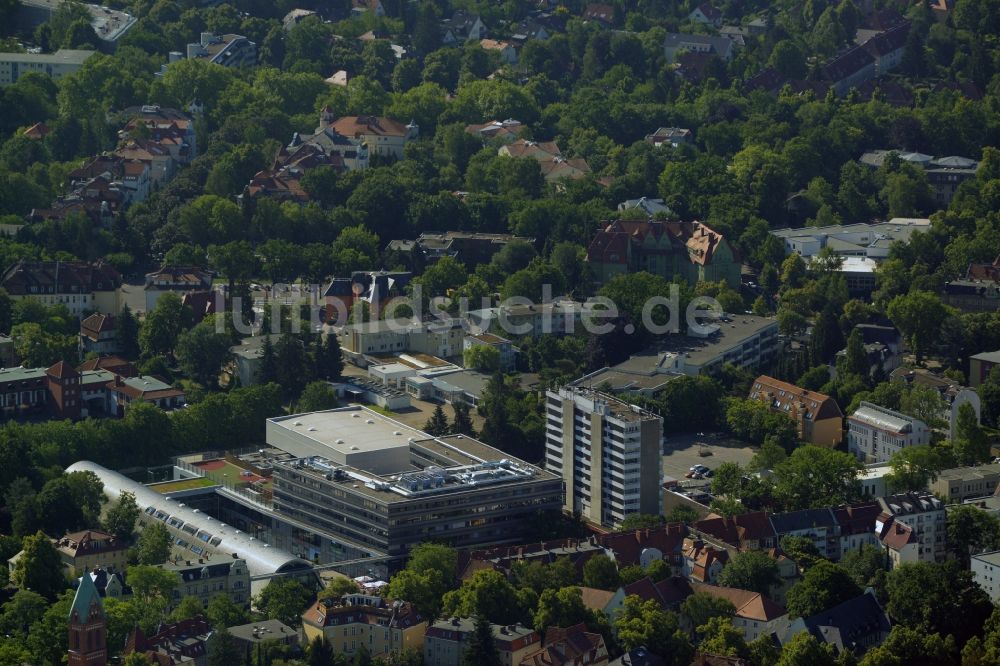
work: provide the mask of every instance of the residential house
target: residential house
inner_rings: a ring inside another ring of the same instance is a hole
[[[586,625],[581,623],[567,628],[551,627],[546,628],[544,641],[540,648],[522,657],[519,666],[606,666],[609,661],[608,651],[601,634],[587,631]]]
[[[510,27],[511,40],[518,48],[521,47],[529,41],[539,40],[543,41],[549,39],[550,35],[549,31],[539,22],[533,18],[528,17]]]
[[[489,39],[484,38],[480,40],[480,45],[484,50],[497,53],[502,64],[516,65],[518,61],[518,53],[513,43],[509,41]]]
[[[145,656],[149,661],[160,666],[172,666],[176,665],[193,666],[208,666],[208,641],[213,632],[209,623],[202,615],[175,623],[159,625],[155,634],[147,636],[137,625],[130,634],[122,654],[123,658],[135,653]]]
[[[903,353],[903,341],[901,333],[893,325],[873,324],[859,324],[854,327],[861,335],[865,353],[868,359],[870,376],[890,374],[896,371],[902,361]],[[831,376],[836,379],[836,361],[830,365]],[[835,360],[846,356],[846,348],[837,352]]]
[[[430,264],[445,256],[452,257],[470,269],[480,264],[488,264],[498,252],[511,243],[523,243],[534,244],[536,239],[529,237],[521,237],[509,234],[501,234],[455,231],[440,232],[423,232],[414,240],[392,240],[386,250],[409,255],[413,263]],[[445,294],[428,294],[433,297]]]
[[[352,13],[357,14],[362,14],[370,11],[375,17],[383,17],[387,15],[381,0],[352,0]]]
[[[947,377],[922,368],[913,369],[900,367],[890,372],[890,379],[894,381],[901,381],[912,386],[916,385],[936,390],[941,396],[944,406],[940,414],[940,419],[948,424],[948,438],[954,441],[958,435],[958,413],[963,404],[969,404],[972,408],[978,422],[981,417],[981,401],[976,391],[957,382]]]
[[[807,631],[821,644],[831,646],[836,654],[847,652],[859,657],[869,650],[882,644],[888,636],[891,627],[889,619],[875,597],[874,591],[869,589],[861,595],[808,618],[787,619],[773,632],[782,645],[788,644],[794,636]]]
[[[386,307],[394,299],[405,295],[407,286],[412,278],[412,274],[404,271],[356,271],[348,278],[333,278],[324,292],[325,313],[323,318],[326,323],[345,323],[353,307],[361,303],[366,304],[373,316],[382,316]]]
[[[729,561],[729,552],[724,549],[717,548],[701,539],[693,538],[685,538],[683,544],[681,574],[687,577],[690,581],[703,583],[716,584],[718,577],[722,570]]]
[[[389,118],[376,116],[345,116],[335,119],[325,116],[323,122],[328,122],[328,127],[342,136],[361,140],[366,146],[370,155],[376,155],[398,159],[402,159],[406,143],[417,138],[420,128],[412,121],[405,125],[398,121]],[[327,116],[331,116],[328,109],[323,109]]]
[[[119,351],[116,324],[116,318],[112,315],[108,315],[100,313],[95,313],[81,320],[79,334],[79,346],[81,357],[94,352],[100,355],[117,353]]]
[[[837,447],[843,439],[843,414],[835,400],[823,394],[801,388],[762,374],[754,381],[749,394],[750,399],[759,401],[767,405],[771,411],[784,413],[796,422],[799,439],[820,446],[831,448]]]
[[[848,451],[862,462],[868,463],[889,461],[895,453],[903,448],[929,444],[930,440],[930,430],[923,421],[894,410],[888,409],[872,403],[862,401],[860,406],[848,419]]]
[[[593,21],[605,27],[613,27],[615,18],[615,11],[613,6],[609,4],[599,3],[589,3],[584,9],[582,16],[584,21]]]
[[[386,599],[381,597],[362,594],[348,594],[338,599],[325,598],[316,602],[302,614],[302,632],[305,639],[310,642],[318,636],[324,636],[329,642],[334,654],[352,657],[364,646],[368,654],[377,657],[383,655],[399,655],[404,651],[421,649],[429,623],[410,602]]]
[[[699,23],[716,27],[721,26],[723,18],[722,12],[718,9],[707,2],[703,2],[694,9],[688,16],[688,20]]]
[[[839,527],[835,514],[831,508],[816,508],[769,515],[769,519],[773,528],[779,545],[784,537],[789,536],[803,537],[809,539],[815,546],[820,555],[829,559],[839,558],[841,549],[838,537]]]
[[[257,60],[257,45],[242,35],[230,34],[219,35],[209,32],[201,32],[199,42],[187,44],[187,59],[199,59],[227,67],[240,68],[255,66]]]
[[[424,638],[423,649],[424,665],[429,666],[461,666],[467,648],[469,637],[475,632],[475,618],[466,618],[452,617],[438,620],[428,626]],[[503,666],[520,666],[522,659],[538,649],[541,639],[538,633],[532,629],[519,624],[507,625],[491,624],[494,643]]]
[[[251,386],[257,383],[265,341],[269,341],[272,346],[276,345],[282,336],[278,334],[264,334],[241,339],[239,344],[230,348],[234,364],[234,375],[239,381],[239,385],[243,387]]]
[[[693,534],[726,544],[740,551],[764,551],[778,547],[777,535],[766,513],[759,511],[729,517],[713,516],[691,523],[689,531]]]
[[[667,218],[672,212],[662,199],[642,197],[636,199],[628,199],[618,204],[617,209],[620,212],[626,214],[622,217],[629,218],[633,218],[639,216],[646,218]]]
[[[172,605],[176,605],[184,597],[194,597],[199,599],[203,606],[207,606],[213,597],[221,594],[225,596],[234,604],[240,607],[247,607],[250,602],[250,576],[245,560],[237,558],[234,553],[232,559],[217,561],[200,559],[196,561],[189,560],[168,562],[158,566],[165,571],[171,572],[177,575],[179,582],[173,592]]]
[[[946,515],[944,503],[929,492],[921,491],[888,496],[878,500],[882,510],[876,525],[878,530],[882,529],[878,524],[891,525],[890,519],[896,523],[901,523],[912,530],[917,544],[917,560],[923,562],[942,562],[946,556]]]
[[[497,350],[499,355],[499,366],[501,370],[506,372],[513,370],[516,359],[517,349],[510,340],[487,332],[477,334],[467,335],[464,341],[463,350],[468,351],[474,347],[485,346],[491,347]]]
[[[649,143],[658,148],[665,145],[669,145],[675,148],[682,144],[689,145],[694,143],[694,138],[693,133],[690,129],[673,127],[660,127],[653,133],[646,136],[644,140]]]
[[[786,616],[785,609],[765,596],[757,592],[735,588],[724,587],[696,582],[691,582],[692,593],[702,592],[718,599],[724,599],[732,603],[736,610],[733,620],[734,626],[743,632],[744,638],[748,643],[761,635],[771,634],[781,618]]]
[[[471,124],[466,126],[465,131],[481,138],[484,144],[489,141],[494,139],[498,139],[505,143],[511,143],[517,140],[519,132],[524,128],[521,122],[513,119],[508,119],[504,120],[495,120],[480,124]]]
[[[740,283],[740,264],[735,252],[725,237],[701,222],[648,220],[614,220],[596,233],[588,248],[587,259],[596,281],[602,285],[618,274],[645,271],[671,279],[678,274],[690,283],[723,280],[731,287],[738,288]]]
[[[99,596],[103,599],[115,599],[122,600],[132,595],[132,590],[125,582],[124,571],[110,572],[104,568],[98,567],[87,574],[97,590]],[[82,575],[70,582],[74,588],[78,589],[82,583]]]
[[[9,267],[0,278],[0,284],[14,301],[29,298],[34,299],[45,305],[63,304],[75,316],[82,317],[84,313],[97,312],[116,315],[121,309],[121,275],[110,265],[101,261],[93,263],[58,261],[31,261],[21,260]]]
[[[676,33],[667,33],[665,37],[664,46],[665,55],[668,62],[674,62],[680,53],[696,53],[716,56],[727,62],[733,58],[735,47],[733,41],[725,37]]]
[[[637,596],[643,601],[653,600],[665,610],[677,612],[684,600],[693,594],[693,584],[683,577],[679,576],[672,576],[655,583],[649,576],[619,588],[605,607],[605,613],[611,620],[621,611],[627,596]]]
[[[269,619],[241,625],[227,627],[226,630],[239,646],[244,647],[245,661],[249,664],[256,654],[273,646],[283,645],[289,647],[297,646],[300,642],[298,630],[287,625],[276,619]]]
[[[840,553],[831,559],[838,560],[850,552],[860,550],[864,545],[877,546],[879,536],[876,532],[876,524],[879,516],[882,512],[881,505],[872,499],[849,505],[844,505],[831,508],[836,521]],[[884,482],[878,495],[884,495]]]
[[[67,534],[56,541],[55,546],[63,565],[69,569],[70,576],[75,577],[100,569],[115,572],[125,571],[127,564],[128,544],[118,539],[112,534],[96,529],[92,529]]]
[[[945,283],[942,295],[942,302],[967,312],[994,312],[1000,309],[1000,255],[991,263],[970,263],[965,276]]]
[[[154,105],[143,105],[136,107],[127,107],[123,113],[129,120],[119,134],[119,138],[127,138],[140,126],[144,127],[149,140],[166,149],[172,159],[181,164],[190,162],[198,153],[194,120],[187,114],[176,109]]]
[[[826,63],[822,68],[823,76],[829,81],[836,94],[842,97],[852,88],[856,88],[876,77],[876,60],[864,46],[854,46]]]
[[[1000,551],[990,551],[972,555],[970,566],[974,582],[987,593],[994,604],[1000,603]]]
[[[469,41],[478,41],[484,37],[486,32],[486,27],[479,16],[462,10],[456,10],[451,18],[442,20],[440,27],[442,39],[442,44],[446,46],[459,45]]]
[[[116,375],[113,380],[106,385],[106,399],[105,408],[110,416],[123,416],[132,403],[141,402],[154,405],[167,411],[186,406],[185,394],[183,389],[176,388],[159,378],[152,376],[141,376],[130,378],[122,378]]]
[[[875,35],[862,44],[865,49],[875,60],[875,77],[883,77],[901,63],[910,27],[910,21],[903,21],[886,30]]]
[[[210,291],[215,274],[199,267],[190,266],[165,265],[159,269],[146,274],[144,288],[146,313],[154,309],[159,298],[164,294],[170,292],[181,294],[193,291]]]
[[[983,352],[970,356],[970,364],[969,381],[972,387],[977,388],[987,381],[993,368],[1000,366],[1000,350],[992,352]]]
[[[906,524],[883,512],[876,524],[876,536],[886,555],[887,563],[890,568],[895,568],[903,564],[914,563],[927,560],[922,560],[920,542],[913,528]]]
[[[567,158],[563,156],[561,150],[555,142],[537,142],[524,139],[519,139],[501,147],[498,152],[499,155],[518,158],[532,158],[538,161],[543,176],[547,182],[557,182],[565,178],[574,179],[584,178],[592,172],[584,158]]]
[[[38,122],[23,131],[21,136],[33,140],[42,140],[52,131],[50,127],[43,122]]]

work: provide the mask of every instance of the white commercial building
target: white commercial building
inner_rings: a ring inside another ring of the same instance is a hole
[[[562,477],[565,489],[565,510],[580,514],[586,521],[605,526],[615,527],[629,514],[639,513],[660,515],[662,502],[662,470],[661,459],[663,422],[661,417],[609,395],[578,386],[568,386],[546,392],[546,469]]]
[[[806,259],[816,256],[823,248],[828,247],[836,254],[844,256],[866,257],[877,260],[886,258],[892,243],[896,241],[907,242],[914,231],[927,231],[930,227],[929,219],[913,218],[894,218],[886,222],[871,224],[863,223],[822,227],[792,228],[775,230],[770,233],[782,240],[788,254],[796,253]]]
[[[889,461],[893,455],[902,448],[930,444],[930,431],[926,424],[916,418],[867,402],[862,402],[860,407],[848,419],[848,451],[864,463],[876,463]]]

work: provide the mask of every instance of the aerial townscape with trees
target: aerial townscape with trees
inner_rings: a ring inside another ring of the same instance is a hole
[[[325,0],[0,0],[0,554],[0,666],[373,666],[1000,666],[1000,3],[995,0]]]

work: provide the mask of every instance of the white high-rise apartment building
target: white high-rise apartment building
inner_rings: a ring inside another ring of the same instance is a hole
[[[606,394],[581,386],[568,386],[555,390],[548,390],[546,396],[546,469],[564,479],[564,510],[580,514],[587,522],[610,527],[616,526],[629,514],[639,513],[659,515],[662,507],[662,417]]]

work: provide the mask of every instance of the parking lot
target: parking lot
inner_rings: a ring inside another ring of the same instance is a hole
[[[663,457],[663,468],[665,477],[672,477],[682,482],[687,481],[684,477],[692,466],[700,464],[713,470],[725,462],[734,462],[744,466],[748,464],[756,450],[742,442],[711,433],[689,435],[671,435],[667,437]],[[697,484],[708,485],[706,480]],[[692,483],[688,481],[685,485]]]

